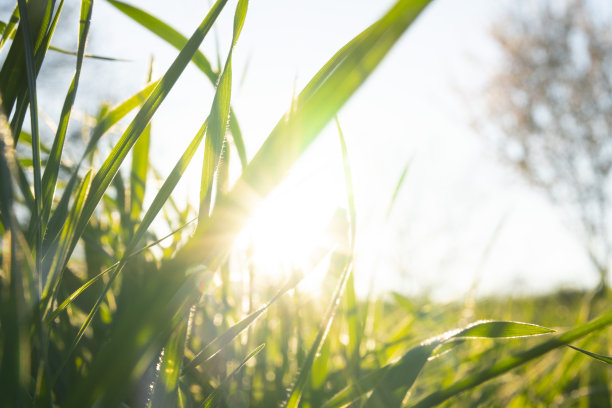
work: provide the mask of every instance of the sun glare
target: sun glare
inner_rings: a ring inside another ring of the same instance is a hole
[[[295,272],[302,272],[304,277],[298,288],[302,291],[316,296],[327,271],[328,255],[334,248],[335,243],[329,235],[327,227],[333,215],[335,207],[322,200],[307,199],[305,189],[300,189],[299,193],[290,187],[289,189],[280,189],[270,196],[259,208],[243,231],[236,244],[238,251],[247,254],[247,260],[254,268],[257,275],[255,279],[260,283],[265,284],[282,281]]]

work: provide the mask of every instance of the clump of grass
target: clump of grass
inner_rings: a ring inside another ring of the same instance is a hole
[[[0,70],[0,231],[1,235],[0,308],[0,391],[2,406],[206,406],[399,406],[404,403],[429,406],[443,402],[543,355],[611,325],[612,311],[541,341],[507,358],[491,357],[500,347],[462,349],[463,345],[483,339],[529,337],[550,334],[553,330],[531,324],[508,321],[481,321],[455,331],[452,319],[443,322],[443,334],[423,340],[431,328],[416,321],[432,317],[412,301],[398,294],[394,302],[358,300],[355,294],[352,265],[356,217],[347,147],[338,123],[346,178],[348,212],[342,213],[344,242],[332,252],[327,281],[335,288],[328,299],[306,300],[296,289],[302,270],[270,294],[263,294],[258,308],[253,293],[235,287],[227,278],[231,245],[253,212],[252,193],[264,198],[283,180],[290,168],[366,79],[430,1],[424,0],[398,0],[390,10],[332,56],[299,94],[253,158],[248,162],[238,121],[231,106],[232,56],[247,14],[248,0],[238,0],[234,13],[232,42],[221,72],[215,72],[199,48],[228,1],[217,0],[189,38],[137,7],[114,0],[108,2],[179,50],[175,60],[161,78],[149,82],[138,93],[115,106],[102,108],[78,163],[70,168],[64,164],[66,135],[78,89],[94,2],[83,0],[79,17],[75,72],[65,98],[51,147],[43,144],[40,137],[36,83],[65,1],[18,1],[10,20],[2,24],[0,46],[9,47]],[[154,158],[149,156],[150,124],[163,100],[191,62],[216,86],[211,110],[147,208],[142,205]],[[204,146],[199,207],[179,209],[171,195],[202,142]],[[132,111],[136,114],[109,153],[100,147],[100,138]],[[586,350],[595,343],[587,338],[563,364],[573,369],[583,354],[609,364],[609,356]],[[232,186],[227,181],[227,165],[236,153],[242,165],[242,174]],[[163,212],[172,234],[159,238],[151,227]],[[559,396],[580,388],[564,375],[565,389],[559,389]],[[474,372],[448,373],[449,366],[474,366]],[[433,359],[437,369],[436,374],[423,375],[425,366]],[[132,169],[127,177],[119,171],[129,157]],[[162,252],[153,250],[163,239],[173,240]],[[605,373],[600,371],[592,385],[605,384]],[[95,166],[94,153],[105,158],[101,166]],[[192,213],[197,212],[197,228],[190,227]],[[249,301],[249,313],[242,315],[245,296]],[[221,277],[221,286],[213,284],[216,273]],[[552,369],[550,382],[561,375]]]

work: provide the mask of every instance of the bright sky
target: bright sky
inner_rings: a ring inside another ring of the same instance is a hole
[[[348,147],[355,182],[358,219],[357,286],[365,294],[373,281],[376,290],[398,290],[413,294],[429,292],[440,300],[463,297],[478,276],[478,293],[540,291],[565,285],[593,286],[597,278],[556,211],[498,164],[470,125],[480,89],[499,63],[486,31],[509,1],[465,0],[437,0],[412,26],[371,78],[339,114]],[[234,90],[233,101],[251,157],[289,105],[295,85],[299,90],[334,52],[383,13],[393,1],[339,0],[252,0],[244,29],[234,54]],[[87,62],[79,96],[91,91],[115,102],[134,92],[144,82],[150,54],[154,53],[156,77],[162,74],[177,52],[102,1],[95,3],[89,52],[132,60],[128,63]],[[345,199],[341,159],[336,128],[330,125],[293,172],[276,203],[289,209],[280,223],[296,228],[315,228],[313,220],[325,221]],[[167,169],[172,166],[209,111],[213,89],[193,67],[189,68],[154,120],[153,159],[168,158]],[[162,1],[133,1],[189,36],[205,14],[209,4],[202,0]],[[222,50],[227,50],[235,1],[231,1],[221,17],[220,29],[215,32]],[[385,211],[403,167],[412,159],[412,165],[390,218],[385,220]],[[194,202],[199,192],[199,169],[195,169],[180,190]],[[215,36],[208,38],[202,50],[214,61]],[[59,79],[56,86],[64,93],[69,79]],[[494,243],[487,258],[482,258],[492,239]],[[292,225],[292,219],[307,220]],[[96,105],[86,108],[93,114]],[[498,234],[494,233],[504,219]]]

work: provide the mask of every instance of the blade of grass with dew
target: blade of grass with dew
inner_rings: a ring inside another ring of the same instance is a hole
[[[159,375],[153,387],[153,391],[149,406],[151,408],[156,408],[173,407],[177,406],[178,396],[178,387],[181,370],[181,365],[183,358],[188,328],[187,317],[183,320],[172,334],[169,341],[164,348],[159,369]]]
[[[200,222],[209,217],[210,209],[212,204],[213,180],[218,168],[219,162],[225,139],[225,133],[229,117],[232,85],[232,57],[234,48],[236,45],[243,27],[248,7],[248,0],[239,0],[234,16],[232,40],[225,64],[219,80],[208,119],[209,123],[205,142],[204,159],[202,167],[200,194],[200,207],[199,212]]]
[[[612,364],[612,357],[599,354],[588,351],[571,345],[567,346],[575,350],[591,357],[598,360],[608,364]]]
[[[120,11],[178,50],[182,49],[188,41],[187,38],[175,29],[164,22],[141,9],[117,0],[108,0],[108,2]],[[232,108],[230,107],[229,129],[241,162],[243,170],[247,163],[247,157],[243,137],[236,116]],[[213,70],[210,63],[203,53],[198,50],[193,56],[192,61],[197,68],[207,77],[214,86],[218,85],[220,75]]]
[[[234,239],[256,206],[286,175],[290,168],[337,112],[379,64],[394,44],[428,4],[429,0],[400,0],[380,19],[338,51],[313,78],[297,98],[294,109],[281,119],[229,193],[217,199],[214,211],[204,227],[185,245],[168,265],[169,269],[178,269],[205,260],[213,265],[225,256]]]
[[[344,269],[338,280],[337,285],[332,296],[331,300],[316,337],[302,365],[300,366],[299,373],[289,392],[287,400],[283,406],[286,408],[297,408],[299,404],[306,385],[310,377],[311,371],[322,346],[326,339],[330,329],[347,282],[348,278],[352,272],[352,258],[346,257]]]
[[[138,140],[134,145],[132,152],[132,159],[130,177],[130,219],[135,220],[140,219],[140,214],[142,210],[146,188],[147,176],[149,165],[149,154],[151,135],[151,124],[149,123]],[[151,82],[153,69],[153,58],[151,57],[149,64],[149,70],[147,82]]]
[[[119,170],[121,164],[149,122],[184,70],[227,2],[227,0],[217,0],[201,23],[194,32],[186,45],[181,51],[143,105],[134,118],[94,177],[89,195],[71,248],[71,252],[76,245],[96,207]]]
[[[482,370],[469,374],[455,382],[449,386],[429,394],[412,406],[415,408],[421,408],[435,406],[463,392],[473,388],[491,379],[508,372],[513,369],[545,354],[552,350],[566,345],[589,334],[612,325],[612,310],[584,324],[557,335],[550,339],[520,353],[497,362],[490,366]]]
[[[251,352],[247,356],[239,365],[236,369],[234,369],[210,395],[205,400],[202,405],[203,408],[212,408],[217,406],[218,402],[221,397],[221,393],[225,391],[225,389],[229,383],[229,380],[245,366],[248,361],[256,355],[265,347],[265,343],[260,345]]]
[[[44,234],[51,210],[52,206],[64,143],[72,109],[75,101],[82,67],[84,52],[90,25],[93,8],[93,0],[82,0],[80,14],[78,38],[78,48],[75,72],[63,105],[57,130],[42,178],[43,200],[43,205],[41,218],[42,230]]]

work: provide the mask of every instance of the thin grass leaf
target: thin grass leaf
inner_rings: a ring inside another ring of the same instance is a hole
[[[42,225],[43,234],[50,214],[56,187],[56,183],[60,165],[62,152],[71,112],[75,101],[80,77],[84,54],[93,8],[93,0],[82,0],[81,5],[79,30],[78,39],[78,48],[75,72],[63,105],[57,130],[42,178],[43,200],[43,207],[40,221]]]
[[[234,17],[233,32],[232,40],[223,71],[219,79],[208,120],[209,125],[205,142],[204,160],[202,167],[200,198],[200,209],[199,213],[201,221],[209,216],[212,199],[213,185],[213,180],[218,168],[222,150],[225,142],[225,133],[229,117],[232,85],[232,56],[245,20],[248,7],[248,0],[239,0]]]
[[[139,219],[144,199],[146,187],[147,173],[149,166],[149,152],[151,136],[151,124],[149,123],[138,140],[134,145],[132,152],[132,162],[130,176],[130,218],[133,220]],[[149,66],[149,73],[147,83],[151,81],[153,66],[153,59],[151,58]]]
[[[327,310],[324,316],[320,327],[316,337],[303,363],[300,367],[299,373],[289,392],[288,397],[283,406],[286,408],[296,408],[298,407],[315,361],[328,334],[330,329],[347,282],[352,270],[352,265],[351,258],[347,257],[343,272],[341,274]]]
[[[222,395],[221,393],[224,392],[232,377],[236,374],[245,366],[248,361],[256,355],[265,347],[265,343],[260,345],[256,348],[241,362],[239,366],[230,373],[223,381],[205,400],[202,405],[203,408],[211,408],[217,406],[217,404]]]
[[[175,29],[159,19],[136,7],[120,1],[112,0],[108,0],[110,4],[129,17],[165,41],[176,49],[181,50],[187,42],[187,38]],[[246,167],[247,161],[246,151],[241,131],[236,116],[231,107],[230,109],[229,129],[240,159],[241,165],[243,169]],[[197,68],[207,77],[214,86],[217,86],[219,79],[219,74],[213,70],[211,64],[202,52],[198,50],[193,56],[192,61]]]
[[[550,339],[527,350],[497,362],[490,366],[484,369],[468,375],[447,387],[429,394],[422,399],[412,407],[418,408],[429,407],[437,405],[467,390],[474,388],[482,383],[494,378],[547,353],[552,350],[568,344],[591,333],[609,326],[612,324],[612,311],[610,311],[585,324],[557,335]]]
[[[403,169],[401,174],[397,182],[392,196],[387,207],[386,216],[387,220],[389,218],[400,190],[404,183],[409,170],[412,167],[413,159],[410,159]]]
[[[92,54],[88,54],[83,54],[83,58],[93,59],[105,61],[122,62],[129,62],[132,60],[119,58],[103,56]],[[73,56],[78,57],[78,52],[67,50],[56,46],[50,45],[48,50],[54,51],[59,53]]]
[[[41,297],[41,309],[45,314],[51,300],[54,297],[56,288],[61,278],[61,275],[68,261],[68,255],[70,248],[70,244],[73,240],[79,218],[83,209],[89,191],[92,175],[90,170],[86,175],[81,183],[76,195],[72,209],[63,228],[56,241],[52,244],[53,250],[49,253],[53,255],[51,259],[44,258],[44,265],[49,264],[49,269],[45,277],[43,277],[44,283],[43,291]]]
[[[568,345],[568,347],[585,354],[593,358],[608,364],[612,364],[612,357],[599,354],[588,351],[571,345]]]

